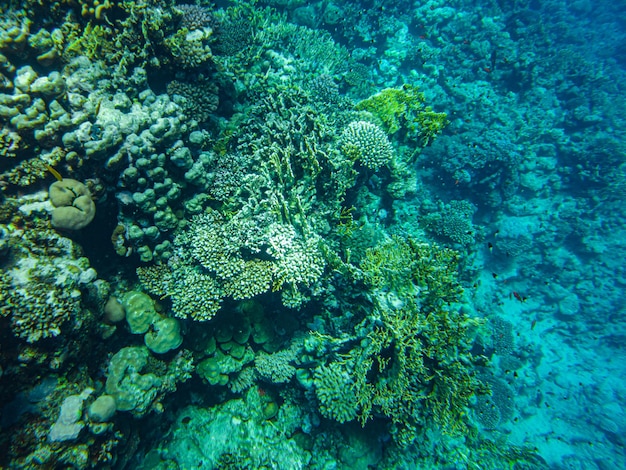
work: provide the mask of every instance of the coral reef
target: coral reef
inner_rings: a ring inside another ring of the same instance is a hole
[[[199,468],[544,468],[534,449],[515,447],[523,433],[515,423],[560,408],[554,396],[585,403],[592,387],[603,413],[577,416],[569,422],[593,422],[603,443],[621,444],[618,408],[602,408],[614,385],[583,370],[579,388],[565,372],[548,382],[542,374],[560,360],[558,346],[589,351],[620,344],[620,287],[626,275],[621,265],[624,170],[618,46],[602,68],[571,45],[546,55],[558,26],[535,18],[566,18],[589,7],[580,2],[564,10],[554,4],[480,8],[462,2],[434,3],[276,0],[183,4],[168,0],[30,0],[0,4],[0,377],[2,466],[10,468]],[[614,463],[598,445],[597,466]],[[567,459],[590,453],[579,444]]]
[[[9,319],[14,335],[34,344],[44,338],[53,338],[73,330],[79,331],[85,322],[89,322],[94,313],[85,310],[85,302],[99,301],[100,295],[107,292],[108,287],[104,281],[97,279],[97,274],[90,264],[88,259],[81,256],[80,248],[70,240],[62,237],[53,231],[39,228],[35,230],[9,231],[10,262],[4,263],[2,272],[3,294],[2,316]]]
[[[360,265],[361,276],[368,288],[371,310],[356,329],[359,333],[350,341],[358,344],[342,354],[344,360],[323,366],[315,372],[316,392],[324,414],[342,422],[358,417],[363,425],[374,416],[382,414],[390,419],[394,426],[389,430],[399,446],[407,447],[416,439],[426,422],[437,422],[444,431],[453,434],[463,433],[467,428],[465,410],[472,396],[484,387],[473,377],[469,365],[476,360],[470,352],[471,331],[481,322],[464,314],[454,304],[460,300],[461,289],[456,278],[457,256],[455,252],[412,240],[394,238],[368,250]],[[346,339],[319,336],[328,349],[341,348]]]
[[[452,201],[442,207],[440,211],[427,214],[423,217],[421,221],[426,228],[442,239],[449,241],[464,247],[473,244],[475,240],[477,228],[472,224],[472,219],[476,209],[472,204],[467,201]]]

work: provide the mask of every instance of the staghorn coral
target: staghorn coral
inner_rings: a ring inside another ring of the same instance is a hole
[[[321,240],[319,236],[312,235],[305,239],[300,238],[293,227],[281,224],[274,224],[269,228],[267,253],[275,259],[273,289],[278,290],[285,284],[309,286],[321,277],[325,267],[325,262],[320,249]]]
[[[201,29],[206,28],[215,29],[217,25],[217,21],[211,10],[202,6],[190,4],[182,4],[175,7],[182,12],[179,25],[180,28],[185,28],[189,30]]]
[[[353,121],[344,130],[341,137],[341,146],[342,150],[347,157],[358,162],[365,167],[374,170],[376,170],[382,166],[390,164],[394,156],[394,150],[384,131],[375,124],[364,121]]]
[[[227,384],[230,390],[234,393],[241,393],[247,390],[251,387],[256,383],[257,377],[256,369],[253,367],[245,367],[230,380]]]
[[[323,111],[330,113],[335,112],[341,109],[348,109],[353,104],[339,92],[339,86],[330,75],[323,74],[312,78],[306,85],[306,89],[321,105]]]
[[[221,202],[228,202],[236,196],[241,187],[241,182],[246,175],[246,157],[238,153],[234,154],[229,153],[221,155],[217,155],[211,163],[210,171],[206,172],[206,185],[209,196]]]
[[[174,244],[177,255],[176,259],[166,267],[139,268],[137,272],[145,287],[157,295],[166,295],[172,299],[174,315],[183,318],[189,317],[199,320],[210,320],[218,309],[222,298],[229,297],[236,300],[249,299],[270,290],[275,291],[308,287],[321,278],[326,264],[322,254],[320,237],[312,233],[305,239],[297,234],[294,228],[284,224],[272,223],[264,216],[245,217],[242,212],[226,220],[218,211],[209,211],[204,214],[194,217],[188,229],[180,233],[175,239]],[[292,303],[293,307],[299,307],[306,298],[302,297],[299,302]]]
[[[217,42],[215,46],[216,52],[221,55],[230,56],[240,53],[252,44],[253,38],[253,28],[248,19],[236,14],[229,8],[227,11],[228,16],[221,21],[219,28],[219,32]]]
[[[249,260],[241,264],[241,268],[238,273],[225,280],[224,287],[225,294],[236,300],[241,300],[254,297],[268,291],[272,284],[273,275],[272,264],[270,261],[262,260]]]
[[[219,286],[212,277],[198,272],[190,267],[186,269],[178,269],[174,271],[171,284],[168,292],[171,297],[172,303],[172,309],[175,315],[180,318],[191,318],[198,321],[203,321],[210,320],[217,312],[221,306],[222,292]]]
[[[186,29],[182,29],[165,39],[165,46],[170,53],[173,64],[189,70],[193,70],[206,65],[211,62],[213,55],[210,44],[212,41],[212,31],[207,29],[189,31]]]
[[[263,220],[256,218],[247,219],[240,216],[225,220],[217,212],[195,217],[190,230],[177,238],[176,244],[181,247],[189,243],[193,257],[204,268],[215,275],[217,281],[221,283],[226,294],[238,299],[250,298],[270,289],[279,290],[285,284],[308,286],[321,277],[325,264],[318,247],[318,239],[312,236],[307,241],[298,236],[292,227],[281,224],[272,224],[268,227],[264,227]]]
[[[296,369],[293,364],[297,356],[298,348],[291,347],[271,354],[260,352],[256,354],[254,363],[258,376],[263,379],[272,383],[284,383],[289,382],[296,372]]]

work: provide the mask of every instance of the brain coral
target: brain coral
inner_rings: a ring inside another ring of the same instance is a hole
[[[72,179],[63,179],[52,184],[49,190],[50,200],[55,208],[52,213],[51,225],[55,228],[69,230],[79,230],[85,227],[92,221],[95,216],[96,207],[92,200],[88,188],[82,183]]]

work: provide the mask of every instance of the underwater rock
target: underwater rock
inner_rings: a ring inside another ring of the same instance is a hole
[[[57,420],[52,426],[49,432],[48,437],[49,441],[54,442],[61,442],[76,439],[86,423],[81,421],[83,407],[83,403],[94,390],[90,388],[86,388],[80,395],[72,395],[65,398],[62,404],[59,416]]]
[[[107,301],[104,307],[104,320],[108,323],[117,323],[125,319],[126,314],[123,305],[117,297],[111,296]]]
[[[91,421],[100,423],[109,421],[115,413],[117,408],[114,397],[105,394],[97,398],[88,408],[88,415]]]

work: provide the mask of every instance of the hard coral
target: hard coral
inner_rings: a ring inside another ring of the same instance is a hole
[[[182,18],[181,16],[179,27],[191,30],[206,28],[215,29],[217,24],[217,20],[213,14],[212,11],[207,8],[192,4],[182,4],[175,7],[182,12]]]
[[[365,121],[353,121],[344,130],[342,136],[342,151],[349,157],[356,160],[365,167],[376,171],[381,166],[389,164],[393,158],[394,154],[394,150],[385,133],[382,129],[375,124]]]
[[[51,223],[54,228],[66,230],[79,230],[85,227],[92,221],[95,216],[96,207],[86,186],[81,182],[71,179],[63,179],[52,184],[49,190],[50,200],[55,208],[52,213]]]

